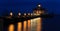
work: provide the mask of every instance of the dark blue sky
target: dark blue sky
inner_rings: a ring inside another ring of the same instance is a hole
[[[0,0],[0,15],[4,14],[4,12],[9,12],[12,8],[13,13],[17,13],[19,8],[21,12],[21,13],[25,11],[25,12],[29,11],[30,12],[34,11],[31,9],[35,8],[38,3],[41,3],[44,8],[48,9],[48,11],[49,13],[53,11],[55,14],[60,14],[60,0]]]

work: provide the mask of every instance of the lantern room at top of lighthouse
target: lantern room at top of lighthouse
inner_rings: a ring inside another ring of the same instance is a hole
[[[39,3],[35,9],[34,9],[33,13],[38,14],[44,14],[45,13],[45,9],[43,8],[42,7]]]

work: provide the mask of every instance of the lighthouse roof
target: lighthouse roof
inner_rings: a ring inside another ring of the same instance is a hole
[[[32,10],[40,10],[41,11],[46,9],[40,6],[42,5],[38,5],[37,7]]]

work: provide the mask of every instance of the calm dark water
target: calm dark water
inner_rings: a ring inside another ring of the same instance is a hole
[[[43,18],[42,25],[42,31],[60,31],[60,15],[57,15],[52,18]]]
[[[52,18],[42,18],[42,31],[60,31],[60,15],[57,15]],[[3,30],[6,31],[6,29]]]

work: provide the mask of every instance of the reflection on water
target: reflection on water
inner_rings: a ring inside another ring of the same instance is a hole
[[[28,20],[28,31],[31,31],[31,20]]]
[[[37,31],[41,31],[41,26],[42,28],[41,24],[42,26],[41,22],[42,22],[40,17],[39,19],[38,17],[37,22]]]
[[[12,24],[10,24],[8,30],[9,31],[14,31],[14,25]]]
[[[41,31],[41,18],[34,18],[36,19],[31,19],[31,31]]]
[[[39,18],[41,17],[37,18],[26,21],[23,22],[23,31],[41,31],[41,18]],[[17,25],[18,23],[17,27],[17,31],[22,31],[22,22],[18,22]],[[12,23],[9,27],[9,31],[14,31],[14,25]]]
[[[17,30],[17,31],[21,31],[22,25],[21,21],[20,23],[19,21],[17,27],[18,25]]]
[[[23,29],[23,31],[26,31],[27,26],[27,22],[25,20],[23,26],[24,24]]]
[[[37,20],[35,19],[31,19],[31,31],[36,31],[37,25]]]

